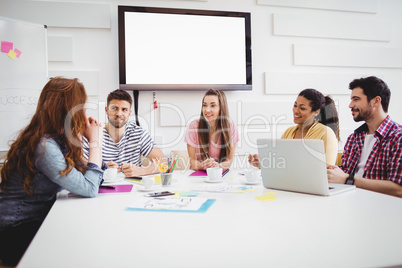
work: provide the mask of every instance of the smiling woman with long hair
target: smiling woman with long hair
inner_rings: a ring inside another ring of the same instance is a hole
[[[99,168],[102,164],[101,151],[102,126],[93,119],[86,117],[83,107],[87,98],[84,86],[76,79],[68,79],[57,77],[50,80],[44,87],[39,98],[36,111],[27,127],[23,129],[8,151],[4,165],[1,170],[0,195],[0,258],[4,264],[15,265],[19,260],[46,216],[53,204],[59,191],[66,189],[72,193],[86,197],[96,197],[104,172]],[[81,142],[84,135],[92,144],[88,161],[83,159]]]
[[[210,89],[206,93],[202,101],[202,106],[200,119],[190,123],[186,133],[185,140],[189,154],[191,167],[196,170],[204,170],[210,167],[221,167],[227,170],[231,165],[233,160],[236,144],[239,140],[237,128],[234,122],[230,119],[226,97],[224,92],[219,90]]]
[[[296,125],[287,129],[281,137],[283,139],[319,139],[323,140],[325,153],[326,163],[329,165],[334,165],[337,157],[339,136],[338,115],[334,102],[330,96],[324,96],[320,91],[309,88],[310,89],[305,89],[300,92],[293,106],[293,120]]]
[[[309,88],[301,91],[293,105],[293,120],[296,125],[288,128],[281,137],[281,139],[319,139],[323,140],[326,160],[327,165],[334,165],[338,154],[339,128],[339,120],[337,110],[333,99],[329,96],[325,96],[317,90]],[[255,154],[253,155],[249,155],[249,161],[252,166],[260,167],[259,156]]]

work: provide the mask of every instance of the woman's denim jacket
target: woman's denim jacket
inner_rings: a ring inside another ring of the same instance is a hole
[[[35,169],[35,174],[31,184],[33,195],[28,195],[24,189],[24,179],[16,170],[11,173],[6,186],[7,193],[0,192],[0,230],[9,227],[19,224],[23,222],[36,221],[42,222],[55,201],[57,193],[63,189],[70,191],[71,193],[85,197],[97,197],[99,186],[102,182],[103,170],[96,165],[91,163],[88,164],[89,168],[83,174],[74,168],[66,175],[60,175],[60,171],[63,171],[67,165],[64,155],[67,151],[65,145],[57,142],[53,139],[43,137],[36,148],[34,161]]]

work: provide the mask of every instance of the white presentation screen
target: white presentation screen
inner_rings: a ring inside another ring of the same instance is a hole
[[[169,90],[174,90],[174,84],[181,88],[181,85],[211,85],[218,90],[220,85],[231,91],[230,85],[237,85],[232,90],[241,89],[251,89],[251,51],[245,40],[250,37],[246,32],[247,26],[246,18],[242,16],[181,14],[175,14],[156,12],[141,12],[124,11],[124,21],[119,18],[119,28],[122,28],[120,24],[124,22],[124,31],[119,30],[119,42],[123,42],[124,46],[120,43],[119,48],[120,59],[120,84],[125,85],[128,90],[132,84],[133,89],[157,90],[159,85],[170,85]],[[150,89],[148,85],[154,85]],[[250,88],[241,88],[245,86]]]
[[[243,18],[204,16],[194,16],[170,14],[142,13],[126,13],[125,26],[126,46],[126,84],[246,84],[245,46],[244,35],[245,23]]]

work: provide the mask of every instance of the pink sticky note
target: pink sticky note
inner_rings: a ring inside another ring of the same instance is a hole
[[[196,171],[195,171],[188,176],[207,176],[207,172],[204,170],[198,170]],[[226,173],[230,170],[227,170],[223,169],[222,176],[226,175]]]
[[[22,52],[17,49],[14,49],[15,54],[16,52],[16,57],[19,58]]]
[[[114,189],[100,188],[99,189],[99,193],[118,193],[127,192],[131,192],[133,185],[129,184],[125,185],[108,185],[108,186],[114,187]]]
[[[7,55],[12,59],[14,59],[16,57],[17,53],[16,53],[12,50],[10,50]]]
[[[5,53],[9,53],[9,51],[13,49],[13,44],[12,42],[2,41],[1,42],[1,52]]]
[[[188,176],[207,176],[207,174],[205,170],[198,170],[196,171],[195,171]]]

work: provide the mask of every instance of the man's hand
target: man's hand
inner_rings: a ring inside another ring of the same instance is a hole
[[[124,172],[125,177],[129,177],[138,176],[144,175],[142,173],[142,169],[139,167],[133,164],[129,163],[122,163],[121,167],[123,174]]]
[[[117,173],[120,173],[122,169],[121,168],[118,163],[117,163],[113,161],[109,161],[111,162],[107,162],[106,165],[110,168],[117,168]]]
[[[259,157],[257,154],[250,154],[248,158],[248,160],[251,165],[255,167],[260,168],[260,164]]]
[[[333,165],[328,165],[327,168],[328,182],[331,183],[345,184],[346,181],[349,175],[345,173],[337,166]]]

